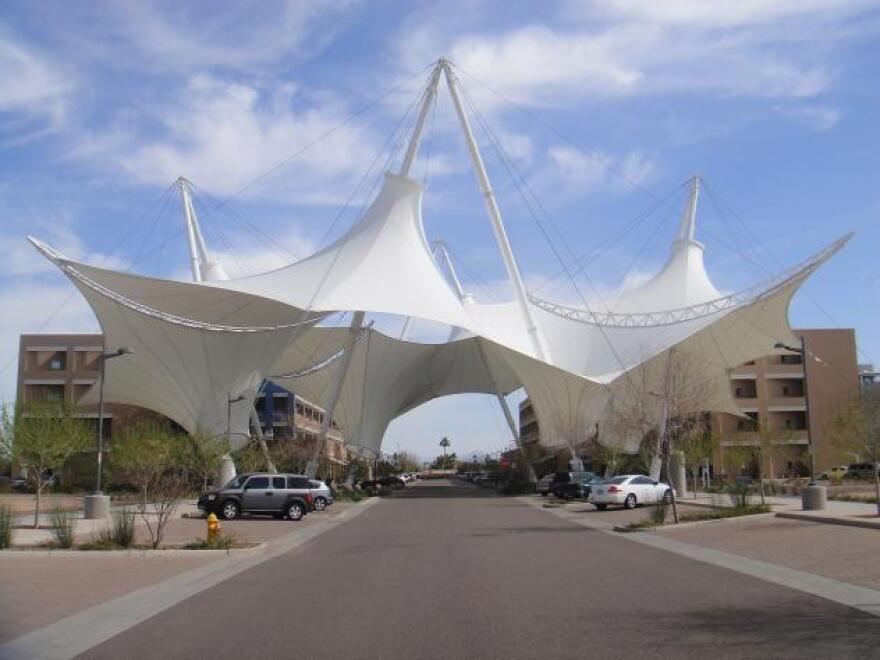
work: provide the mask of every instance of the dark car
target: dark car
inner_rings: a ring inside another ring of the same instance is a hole
[[[313,509],[313,497],[309,478],[302,475],[288,474],[255,473],[238,475],[220,489],[208,491],[201,495],[198,501],[198,508],[227,520],[232,520],[244,514],[271,515],[278,518],[286,518],[296,521],[300,520]]]
[[[573,471],[571,472],[557,472],[554,477],[548,488],[549,492],[558,498],[567,500],[578,499],[587,499],[591,493],[592,486],[603,481],[601,477],[592,472],[584,471]]]
[[[377,479],[360,481],[359,486],[369,495],[376,495],[384,488],[389,488],[395,490],[400,490],[405,488],[406,484],[400,477],[393,476]]]

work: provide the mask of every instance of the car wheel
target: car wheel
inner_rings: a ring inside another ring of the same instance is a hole
[[[305,513],[304,508],[302,504],[298,502],[293,502],[288,505],[286,510],[286,514],[289,519],[293,521],[298,521],[302,519]]]
[[[224,520],[232,520],[240,516],[241,510],[239,504],[232,500],[227,500],[222,504],[220,512],[221,516]]]
[[[637,500],[634,494],[630,493],[626,498],[624,502],[624,507],[627,509],[634,509],[637,504]]]
[[[598,509],[596,510],[604,511],[608,508],[606,503],[597,503],[593,505]]]
[[[672,493],[671,489],[667,489],[664,493],[663,498],[663,502],[669,505],[672,501]]]
[[[315,498],[313,505],[316,512],[317,511],[323,511],[327,506],[327,501],[323,496],[319,496]]]

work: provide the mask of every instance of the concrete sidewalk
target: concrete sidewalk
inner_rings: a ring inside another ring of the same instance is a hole
[[[877,506],[873,503],[829,500],[824,509],[816,511],[803,511],[800,496],[766,496],[765,501],[778,516],[817,523],[821,523],[880,529],[880,518],[877,514]],[[698,506],[714,508],[723,508],[733,506],[729,494],[719,493],[698,493],[695,498],[692,493],[676,500],[684,506]],[[760,504],[761,500],[760,495],[751,495],[748,500],[750,504]]]
[[[183,551],[157,552],[136,550],[128,551],[6,551],[0,553],[0,643],[10,640],[104,603],[177,579],[194,582],[185,576],[195,571],[205,570],[214,574],[208,567],[220,563],[232,567],[244,562],[256,562],[275,553],[277,544],[291,545],[344,521],[378,499],[359,503],[337,502],[324,512],[311,514],[296,523],[268,518],[246,518],[222,523],[224,532],[264,545],[251,551],[228,554],[222,551]],[[179,518],[168,523],[167,539],[170,544],[185,543],[205,534],[205,520]],[[207,583],[215,583],[224,573],[219,573]]]

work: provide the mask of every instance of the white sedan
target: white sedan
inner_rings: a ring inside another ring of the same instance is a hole
[[[670,486],[643,475],[619,475],[593,487],[589,500],[600,510],[605,510],[609,504],[623,505],[627,510],[643,504],[655,504],[661,501],[671,502],[673,492]]]

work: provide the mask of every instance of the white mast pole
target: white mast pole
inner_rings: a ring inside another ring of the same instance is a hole
[[[532,315],[523,281],[504,227],[498,205],[489,181],[487,173],[458,92],[456,79],[447,60],[441,59],[440,64],[443,68],[448,86],[461,127],[464,134],[488,214],[492,223],[495,236],[510,282],[514,289],[536,357],[546,362],[548,352]]]
[[[347,340],[343,350],[343,357],[334,381],[330,399],[325,410],[316,445],[305,472],[308,477],[312,478],[316,476],[321,453],[324,448],[329,431],[332,424],[332,417],[341,396],[345,379],[351,363],[358,335],[362,326],[365,314],[362,310],[354,313],[352,322],[350,326]]]
[[[403,176],[408,176],[416,156],[427,116],[436,96],[441,71],[443,64],[443,60],[439,60],[432,73],[426,91],[422,105],[419,112],[413,134],[406,151],[399,174]]]
[[[695,235],[696,217],[700,191],[700,185],[701,179],[699,175],[695,175],[691,180],[691,189],[690,196],[677,233],[675,241],[675,245],[684,244],[694,241]]]
[[[500,390],[493,374],[481,340],[477,340],[477,346],[480,357],[485,367],[492,388],[510,430],[514,441],[526,465],[528,478],[531,483],[537,482],[537,478],[533,467],[527,457],[522,445],[518,427],[506,398]],[[459,299],[463,301],[470,296],[464,290],[458,277],[445,243],[441,240],[436,240],[433,244],[435,252],[439,254],[442,258]],[[453,327],[449,339],[456,333]]]
[[[185,222],[192,274],[193,281],[198,282],[202,282],[203,280],[201,267],[202,261],[199,254],[199,239],[196,237],[202,238],[197,228],[194,211],[192,204],[188,181],[182,176],[178,178],[178,185],[180,190]],[[200,244],[204,246],[203,239]]]
[[[365,314],[361,311],[356,311],[353,316],[346,345],[343,350],[343,358],[333,383],[330,401],[324,413],[324,417],[315,450],[306,468],[306,475],[312,478],[316,475],[321,452],[324,448],[334,412],[342,392],[343,385],[349,369],[358,334],[362,327]],[[413,135],[408,145],[399,174],[403,176],[408,176],[416,155],[428,113],[436,95],[442,63],[442,59],[436,66],[430,78],[416,122]],[[411,318],[407,317],[400,338],[405,339],[411,325]]]

